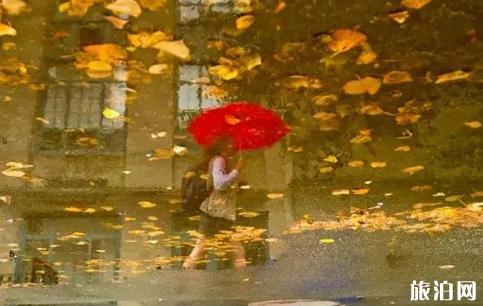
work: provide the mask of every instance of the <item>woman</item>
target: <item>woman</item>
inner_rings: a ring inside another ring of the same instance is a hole
[[[208,156],[212,156],[209,163],[208,172],[208,188],[213,190],[209,197],[201,204],[200,209],[203,213],[201,217],[200,226],[201,237],[197,240],[194,248],[183,264],[183,267],[188,269],[196,267],[196,262],[204,256],[206,240],[212,237],[219,232],[225,230],[230,230],[236,219],[236,207],[235,190],[231,187],[246,164],[240,156],[234,169],[227,173],[226,166],[226,160],[236,154],[231,139],[222,138],[211,147],[207,151]],[[235,259],[234,267],[243,267],[246,265],[245,256],[245,252],[240,242],[231,239],[232,246]]]

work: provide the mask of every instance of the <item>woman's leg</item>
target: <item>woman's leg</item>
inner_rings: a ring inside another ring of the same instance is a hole
[[[203,236],[202,238],[197,239],[195,247],[193,249],[190,254],[186,259],[183,264],[182,267],[188,269],[192,269],[196,268],[197,264],[197,261],[201,259],[204,255],[206,240]]]
[[[247,264],[246,259],[246,253],[245,249],[241,243],[242,242],[238,241],[232,240],[233,254],[234,267],[237,268],[241,268],[246,267]]]

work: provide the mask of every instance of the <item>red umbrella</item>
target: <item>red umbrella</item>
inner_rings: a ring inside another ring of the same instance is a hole
[[[243,101],[241,102],[235,102],[216,108],[212,108],[205,111],[193,119],[187,129],[193,136],[199,145],[204,146],[211,146],[219,137],[230,137],[233,141],[233,145],[240,150],[249,150],[269,147],[278,141],[288,133],[289,129],[279,116],[271,110],[267,109],[255,104]]]

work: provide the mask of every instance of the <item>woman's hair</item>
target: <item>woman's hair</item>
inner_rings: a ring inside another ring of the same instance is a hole
[[[210,146],[205,149],[205,156],[207,159],[211,159],[213,157],[217,155],[220,155],[225,148],[233,143],[232,139],[228,137],[220,137]]]

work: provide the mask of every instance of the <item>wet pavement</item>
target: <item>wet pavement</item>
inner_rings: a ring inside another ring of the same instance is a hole
[[[481,0],[399,1],[201,1],[125,0],[111,1],[4,1],[0,20],[0,305],[224,305],[442,305],[481,305],[483,171],[482,144],[482,5]],[[190,119],[204,109],[237,100],[249,100],[275,110],[291,128],[290,134],[272,148],[242,153],[247,162],[238,191],[237,223],[230,231],[221,232],[208,242],[206,254],[191,271],[181,267],[200,234],[200,216],[181,211],[180,183],[188,168],[197,163],[203,153],[185,129]],[[459,281],[474,281],[477,285],[477,301],[433,301],[410,302],[412,281],[446,281],[455,284]],[[229,238],[234,236],[245,252],[246,268],[234,268],[237,257]]]

